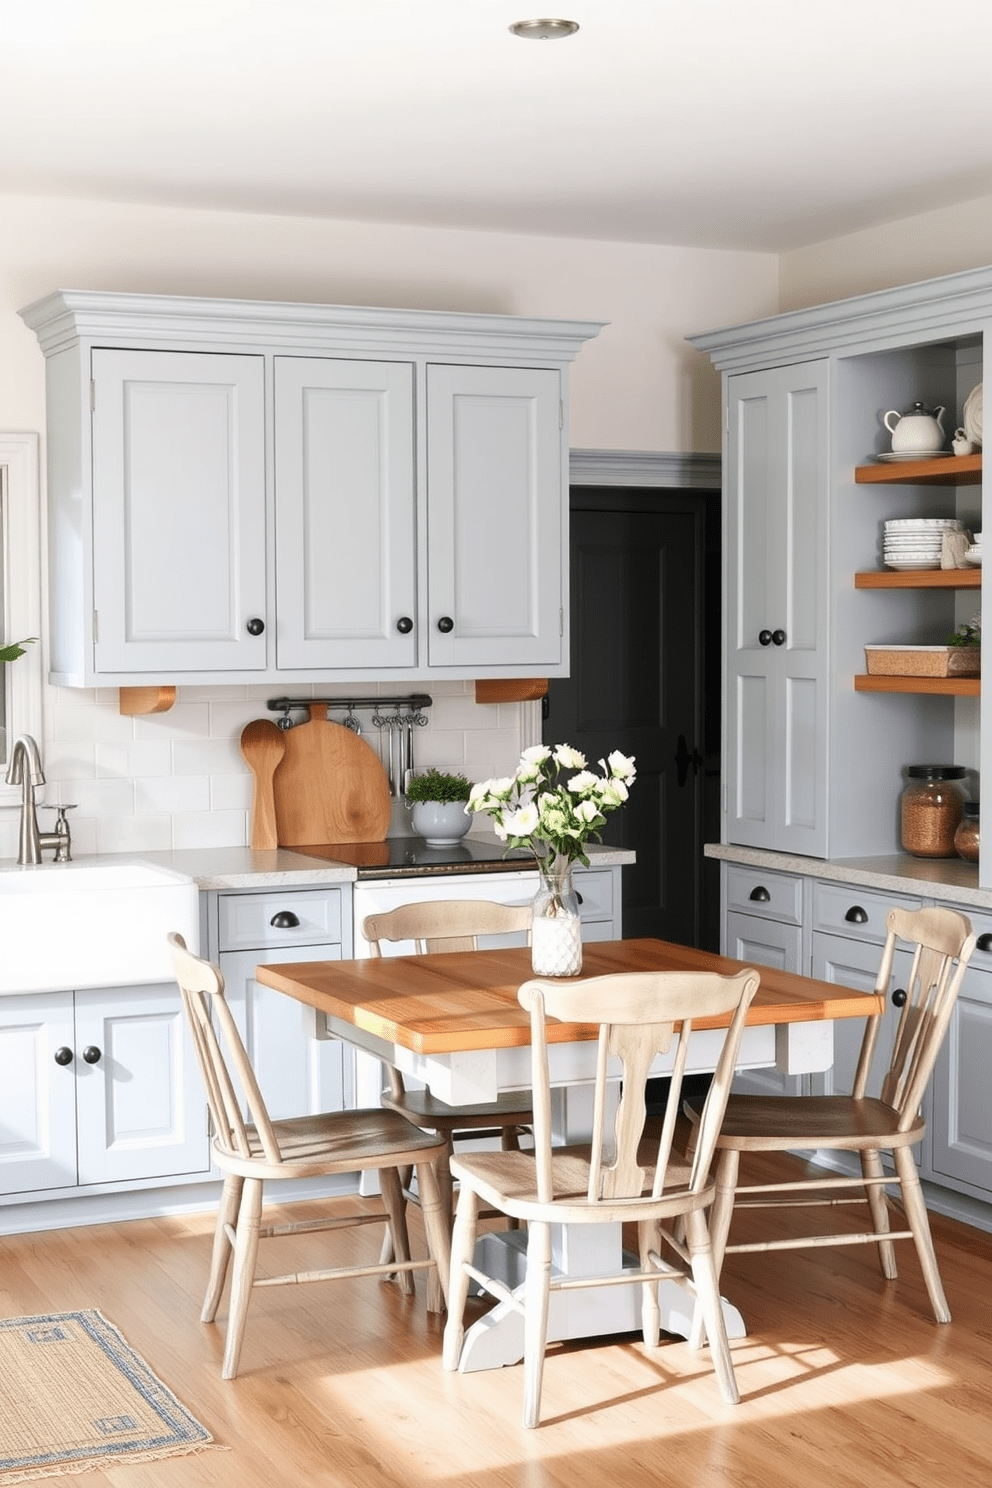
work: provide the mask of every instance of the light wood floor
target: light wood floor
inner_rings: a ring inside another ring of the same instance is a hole
[[[544,1392],[545,1425],[529,1433],[520,1428],[522,1376],[519,1368],[462,1376],[441,1373],[439,1321],[425,1314],[423,1277],[415,1301],[374,1280],[256,1291],[238,1380],[219,1379],[226,1300],[218,1327],[197,1321],[207,1266],[211,1215],[0,1238],[0,1313],[10,1316],[92,1307],[100,1309],[228,1450],[85,1475],[86,1488],[285,1488],[316,1484],[320,1488],[642,1488],[645,1484],[700,1488],[853,1488],[989,1488],[992,1478],[992,1238],[935,1217],[935,1239],[954,1322],[941,1328],[932,1319],[912,1245],[899,1244],[900,1278],[886,1284],[870,1247],[729,1257],[722,1287],[743,1311],[751,1335],[731,1345],[743,1403],[727,1408],[720,1401],[708,1357],[673,1339],[650,1356],[633,1337],[558,1347],[549,1353]],[[277,1259],[298,1270],[317,1265],[328,1243],[340,1255],[353,1238],[341,1233],[274,1242]],[[357,1233],[354,1244],[376,1250],[379,1230]]]

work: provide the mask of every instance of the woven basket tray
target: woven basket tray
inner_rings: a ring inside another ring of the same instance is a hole
[[[872,645],[865,647],[867,671],[873,675],[939,677],[981,675],[981,647]]]

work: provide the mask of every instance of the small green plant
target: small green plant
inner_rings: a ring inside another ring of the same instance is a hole
[[[432,768],[421,774],[415,774],[410,777],[405,794],[410,802],[430,802],[447,803],[468,801],[472,787],[471,782],[464,775],[445,773]]]
[[[26,638],[25,640],[0,647],[0,664],[14,661],[25,653],[25,647],[33,643],[38,638]]]
[[[953,647],[981,647],[981,613],[976,613],[969,622],[965,622],[957,628],[953,634],[948,637],[946,644]]]

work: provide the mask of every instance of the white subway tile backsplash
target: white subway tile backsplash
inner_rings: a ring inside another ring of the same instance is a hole
[[[268,698],[281,695],[281,689],[240,684],[229,687],[180,687],[172,710],[133,718],[120,715],[118,690],[46,688],[41,745],[48,783],[46,799],[77,804],[70,818],[74,853],[155,851],[184,847],[241,846],[249,841],[252,781],[238,744],[243,727],[252,719],[277,716],[266,709]],[[451,767],[477,780],[512,772],[522,747],[533,741],[534,704],[476,705],[473,683],[400,684],[367,683],[287,686],[285,694],[297,697],[394,696],[426,691],[432,698],[427,725],[414,730],[415,763]],[[17,810],[0,811],[0,858],[17,857]],[[371,713],[362,713],[363,737],[384,758],[387,732],[373,728]],[[409,830],[403,805],[397,802],[392,831]]]

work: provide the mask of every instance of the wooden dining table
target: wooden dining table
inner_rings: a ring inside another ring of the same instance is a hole
[[[259,965],[256,979],[310,1008],[311,1033],[318,1038],[338,1038],[389,1063],[452,1105],[494,1099],[500,1092],[531,1087],[529,1018],[517,1001],[517,989],[532,976],[528,947],[503,948],[463,952]],[[790,1076],[827,1070],[833,1062],[833,1021],[865,1017],[885,1008],[882,997],[772,968],[757,967],[762,982],[750,1008],[737,1068],[774,1068]],[[556,1091],[555,1139],[562,1142],[588,1139],[589,1096],[595,1076],[597,1028],[577,1023],[548,1023],[549,1062]],[[646,938],[584,944],[582,977],[645,971],[712,971],[730,975],[746,964],[714,953]],[[633,1285],[558,1292],[549,1322],[549,1338],[569,1338],[637,1331],[640,1315],[639,1289]],[[553,1264],[565,1275],[618,1270],[623,1261],[619,1225],[563,1227],[555,1242]],[[501,1302],[468,1330],[461,1369],[484,1369],[518,1361],[524,1351],[521,1319],[512,1307]],[[501,1231],[481,1236],[481,1267],[516,1287],[524,1278],[526,1231]],[[686,1064],[689,1073],[713,1070],[723,1033],[719,1020],[699,1020],[693,1027]],[[662,1282],[663,1328],[688,1336],[692,1309],[682,1288]],[[746,1329],[738,1309],[723,1299],[729,1336],[744,1336]],[[652,1075],[665,1076],[675,1050],[652,1067]]]

